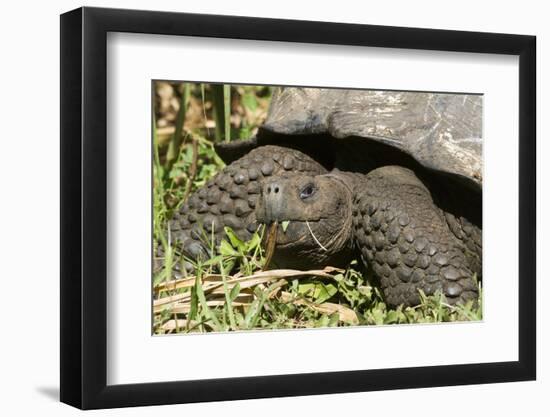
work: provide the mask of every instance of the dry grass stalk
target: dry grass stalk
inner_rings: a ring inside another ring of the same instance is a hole
[[[306,300],[302,298],[294,298],[292,294],[284,291],[281,294],[280,300],[284,302],[291,303],[298,305],[305,305],[314,310],[323,314],[329,314],[338,313],[340,321],[352,324],[358,324],[359,322],[358,318],[355,312],[351,309],[347,307],[337,304],[326,302],[320,304],[316,304],[312,302]]]
[[[267,295],[271,298],[275,296],[288,279],[295,278],[302,278],[314,276],[322,278],[333,279],[331,273],[338,272],[342,272],[342,270],[331,267],[327,267],[322,270],[301,271],[297,270],[283,269],[258,272],[249,276],[232,276],[227,278],[227,285],[230,290],[238,283],[240,286],[240,291],[239,296],[252,296],[251,289],[256,286],[278,280],[276,287]],[[171,305],[173,310],[176,305],[180,307],[191,301],[191,295],[190,290],[180,294],[176,294],[160,298],[153,301],[153,309],[154,313],[160,313]],[[222,276],[218,274],[203,276],[202,283],[204,293],[210,297],[220,296],[224,295]],[[193,287],[195,284],[196,277],[188,277],[188,278],[170,281],[160,284],[154,288],[154,292],[158,294],[162,291],[166,291]],[[223,305],[223,303],[215,305]]]
[[[172,319],[165,322],[160,328],[165,332],[173,332],[182,329],[186,329],[188,325],[191,329],[200,326],[201,324],[206,326],[212,328],[208,323],[201,323],[194,321],[189,321],[189,322],[185,319]]]
[[[254,297],[251,295],[239,295],[232,303],[232,307],[244,307],[250,305],[254,301]],[[186,314],[190,312],[191,306],[192,305],[188,302],[184,303],[177,303],[173,305],[169,311],[173,314]],[[207,301],[208,307],[219,307],[225,305],[225,299],[220,298],[216,300],[211,300]]]

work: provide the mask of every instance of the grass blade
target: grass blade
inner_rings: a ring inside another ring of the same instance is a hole
[[[181,144],[183,127],[185,120],[186,112],[190,94],[190,83],[184,83],[182,95],[175,125],[175,130],[170,142],[166,156],[165,168],[167,173],[168,172],[178,157]]]
[[[215,138],[217,143],[222,141],[229,142],[231,139],[231,124],[230,120],[231,112],[231,86],[227,84],[213,84],[211,86],[215,123]]]
[[[231,129],[230,117],[231,113],[231,85],[223,85],[224,107],[224,122],[225,138],[225,142],[229,142],[231,139],[230,135]]]
[[[207,319],[211,321],[215,327],[217,331],[221,331],[226,330],[220,323],[216,317],[212,312],[209,307],[204,293],[202,288],[202,284],[200,274],[197,274],[196,281],[195,290],[196,288],[196,294],[202,310]]]
[[[223,262],[220,260],[219,265],[220,271],[222,276],[224,293],[225,295],[226,306],[228,313],[230,324],[232,330],[237,330],[234,313],[233,311],[232,300],[229,288],[227,284],[226,274],[223,266]]]

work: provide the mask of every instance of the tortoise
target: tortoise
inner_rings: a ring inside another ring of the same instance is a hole
[[[242,239],[249,239],[262,223],[278,230],[271,265],[286,268],[306,269],[328,266],[342,267],[360,258],[370,280],[379,287],[388,306],[414,306],[421,301],[420,289],[427,295],[441,291],[451,305],[478,299],[476,277],[481,279],[482,253],[482,190],[481,95],[286,87],[275,90],[265,122],[251,139],[219,144],[215,149],[227,166],[185,202],[170,222],[171,233],[184,255],[192,259],[207,258],[213,255],[204,240],[205,233],[219,242],[224,236],[224,227],[228,226]]]

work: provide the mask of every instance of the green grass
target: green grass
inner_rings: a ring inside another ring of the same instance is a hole
[[[271,93],[267,87],[186,85],[174,85],[174,99],[181,106],[171,114],[156,111],[153,122],[154,162],[154,246],[162,249],[162,259],[156,259],[153,278],[153,330],[154,334],[277,329],[444,322],[482,320],[482,302],[481,287],[477,305],[449,306],[441,293],[427,297],[421,294],[422,303],[415,307],[391,309],[386,306],[378,289],[372,286],[363,275],[359,264],[354,262],[344,270],[332,268],[313,271],[295,271],[285,270],[261,271],[265,261],[264,252],[261,244],[263,229],[259,229],[248,242],[243,242],[227,227],[225,239],[216,247],[211,236],[204,232],[204,242],[213,256],[206,262],[194,264],[195,274],[174,279],[171,274],[173,265],[187,260],[173,247],[167,224],[174,211],[178,209],[189,194],[202,186],[224,166],[214,150],[214,142],[248,138],[262,121]],[[164,134],[158,127],[160,121],[164,124]],[[190,114],[199,115],[193,123]],[[210,128],[213,122],[218,128]]]
[[[341,326],[447,322],[456,321],[481,320],[481,307],[473,307],[471,303],[465,306],[449,306],[441,293],[427,297],[423,295],[420,306],[394,309],[388,309],[377,288],[371,286],[358,270],[355,262],[344,270],[331,268],[315,271],[295,271],[285,270],[261,271],[264,260],[260,229],[248,243],[242,241],[227,227],[226,237],[218,247],[218,254],[205,263],[194,263],[195,275],[177,280],[172,280],[161,270],[155,280],[154,333],[159,334],[178,332],[231,331],[263,329],[306,328]]]

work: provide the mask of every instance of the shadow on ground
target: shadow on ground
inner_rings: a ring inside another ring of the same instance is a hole
[[[59,401],[60,392],[59,387],[55,386],[49,386],[45,387],[36,387],[36,391],[43,395],[44,396],[54,401]]]

